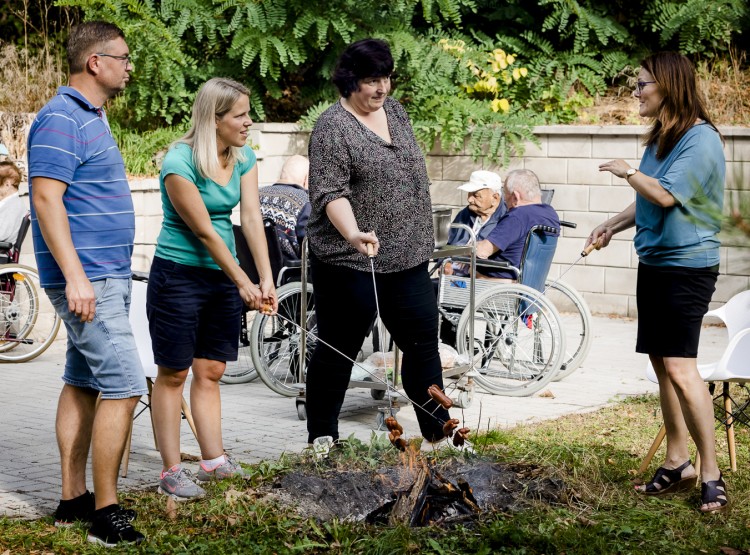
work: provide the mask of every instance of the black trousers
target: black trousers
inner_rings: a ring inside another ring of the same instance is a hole
[[[406,395],[416,404],[424,406],[426,411],[414,406],[422,435],[432,441],[443,438],[442,423],[449,419],[448,411],[436,404],[426,392],[432,383],[443,387],[442,372],[438,349],[438,313],[435,293],[425,263],[416,267],[395,273],[375,274],[381,317],[392,338],[403,354],[401,370],[401,378]],[[322,262],[311,254],[311,274],[319,338],[354,360],[359,352],[376,313],[372,274]],[[306,380],[308,441],[312,442],[315,438],[328,435],[338,440],[338,419],[354,364],[319,341],[309,365]]]

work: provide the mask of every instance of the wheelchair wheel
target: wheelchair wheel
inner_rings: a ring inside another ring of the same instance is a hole
[[[555,377],[562,363],[565,347],[560,318],[555,307],[537,291],[524,285],[504,284],[489,288],[476,299],[474,315],[467,307],[462,314],[457,327],[457,349],[459,353],[470,353],[474,360],[475,380],[479,385],[490,393],[510,396],[528,396],[539,390]],[[469,336],[470,317],[474,319],[474,337]]]
[[[238,349],[238,357],[237,361],[228,361],[225,370],[220,382],[230,384],[247,383],[257,379],[258,375],[253,364],[250,345],[251,332],[250,334],[251,322],[250,311],[243,309]]]
[[[21,265],[0,265],[0,361],[21,362],[30,360],[40,355],[53,343],[60,326],[60,319],[46,296],[39,294],[39,277],[34,269]]]
[[[307,291],[303,296],[301,282],[292,282],[277,289],[278,303],[278,315],[269,316],[259,313],[255,315],[250,333],[250,346],[253,363],[258,375],[268,387],[277,393],[287,396],[296,396],[304,384],[307,365],[317,342],[309,334],[306,338],[306,352],[304,368],[300,369],[299,357],[301,336],[300,327],[296,324],[300,321],[302,302],[306,303],[306,329],[316,335],[317,330],[313,300],[313,287],[308,282]]]
[[[592,317],[588,305],[580,293],[567,284],[561,281],[547,282],[545,296],[556,308],[560,317],[566,342],[566,349],[562,364],[558,374],[554,377],[554,381],[560,380],[571,374],[583,363],[591,347],[592,335]]]

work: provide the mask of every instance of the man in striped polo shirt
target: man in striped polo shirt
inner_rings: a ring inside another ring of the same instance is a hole
[[[91,521],[88,541],[111,546],[124,542],[139,543],[145,538],[130,524],[136,513],[120,507],[117,498],[117,475],[135,407],[140,396],[147,393],[145,378],[128,319],[135,223],[134,210],[124,164],[101,106],[124,89],[133,68],[122,30],[106,22],[86,22],[71,30],[67,45],[67,56],[70,69],[69,86],[59,88],[57,95],[38,113],[29,133],[28,152],[33,242],[41,283],[66,327],[68,339],[63,387],[58,404],[56,430],[62,469],[62,498],[55,515],[55,524],[62,527],[76,521]],[[87,490],[85,470],[90,448],[92,453],[94,495]]]

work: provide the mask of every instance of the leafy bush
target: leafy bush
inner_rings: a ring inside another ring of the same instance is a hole
[[[700,0],[656,0],[647,7],[644,14],[646,22],[651,24],[652,30],[658,33],[660,46],[677,48],[685,54],[709,54],[719,51],[727,51],[733,35],[747,24],[747,2],[743,0],[718,0],[707,2]]]
[[[404,73],[402,81],[394,91],[394,96],[401,100],[410,116],[418,140],[429,150],[439,138],[442,148],[455,151],[463,149],[468,135],[468,149],[475,159],[481,156],[507,164],[511,154],[523,152],[523,141],[536,141],[531,131],[531,126],[544,120],[515,101],[513,90],[528,72],[525,67],[513,67],[517,57],[498,48],[488,51],[466,40],[434,36],[429,40],[415,41],[409,37],[397,35],[393,37],[394,51],[400,53],[398,71]]]
[[[170,144],[186,133],[188,127],[187,123],[175,126],[164,127],[151,131],[139,132],[127,129],[114,121],[110,121],[112,132],[117,142],[125,162],[128,175],[139,176],[158,175],[162,158]]]
[[[419,139],[427,148],[438,140],[447,149],[463,149],[466,136],[471,153],[502,161],[529,138],[532,124],[576,121],[612,84],[631,91],[633,70],[645,53],[661,49],[679,49],[694,56],[697,62],[710,63],[727,56],[749,22],[746,0],[719,0],[707,3],[700,0],[503,0],[336,0],[312,3],[304,0],[59,0],[51,12],[46,0],[6,0],[11,14],[23,14],[24,25],[0,25],[17,45],[31,38],[26,28],[37,30],[36,45],[45,45],[79,17],[109,19],[125,30],[135,63],[132,84],[110,107],[110,117],[126,129],[146,131],[184,122],[198,86],[213,75],[234,78],[252,88],[251,111],[255,120],[294,121],[301,117],[306,126],[337,96],[328,79],[337,55],[349,42],[371,35],[390,41],[397,61],[396,94],[410,113]],[[3,75],[0,90],[17,90],[13,81]]]

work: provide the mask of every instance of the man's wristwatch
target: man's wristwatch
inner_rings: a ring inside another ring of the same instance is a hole
[[[626,171],[625,178],[627,180],[632,176],[639,171],[638,169],[634,168],[630,168]]]

